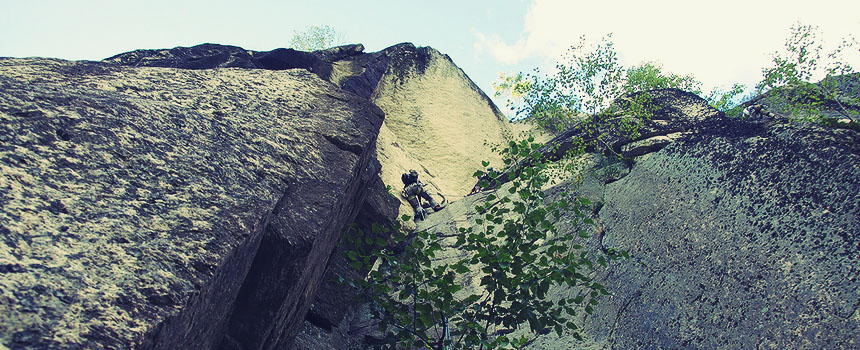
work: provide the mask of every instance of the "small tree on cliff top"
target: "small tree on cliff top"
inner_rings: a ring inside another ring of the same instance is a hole
[[[627,68],[620,64],[610,34],[591,46],[583,36],[579,43],[571,47],[556,66],[553,74],[543,75],[536,69],[534,74],[501,75],[494,87],[498,96],[509,95],[508,107],[516,110],[518,117],[530,121],[540,128],[552,132],[559,132],[580,123],[589,117],[612,112],[606,108],[623,96],[635,96],[626,107],[629,113],[621,122],[633,126],[636,118],[649,118],[652,111],[649,90],[667,88],[676,88],[700,95],[702,83],[690,75],[679,75],[663,71],[662,65],[656,62],[647,62]],[[715,89],[705,98],[713,105],[722,110],[729,108],[734,98],[743,91],[743,85],[735,85],[732,89],[725,91]]]
[[[312,51],[325,49],[334,46],[340,45],[344,43],[344,39],[342,35],[338,33],[331,27],[327,25],[317,25],[307,27],[304,31],[295,31],[288,47],[298,50],[305,51]]]
[[[859,120],[857,111],[846,108],[847,104],[860,106],[860,99],[857,95],[849,96],[839,95],[841,85],[845,85],[845,80],[854,80],[854,84],[860,85],[860,76],[837,78],[855,72],[843,57],[846,52],[856,53],[853,49],[857,42],[852,38],[846,38],[829,53],[822,57],[823,46],[819,38],[820,32],[816,26],[797,23],[790,28],[790,33],[785,42],[784,50],[772,53],[773,66],[763,69],[763,80],[756,86],[760,93],[768,92],[775,97],[777,102],[784,105],[792,118],[810,121],[823,121],[824,117],[820,110],[828,103],[836,103],[839,113],[855,122]],[[824,78],[818,85],[812,81]]]

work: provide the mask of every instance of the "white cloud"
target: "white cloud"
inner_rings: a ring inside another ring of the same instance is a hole
[[[594,41],[608,33],[613,33],[613,40],[624,64],[629,66],[645,61],[658,61],[663,63],[666,70],[679,74],[692,73],[708,87],[716,85],[726,86],[738,81],[750,84],[760,79],[761,69],[770,64],[770,53],[781,48],[792,24],[798,22],[819,26],[824,35],[822,39],[829,44],[836,44],[841,38],[853,33],[860,33],[860,4],[853,1],[822,0],[814,1],[753,1],[729,0],[716,2],[669,0],[643,1],[590,1],[534,0],[525,16],[523,33],[512,40],[505,40],[495,35],[472,31],[476,40],[475,47],[485,51],[500,63],[511,65],[529,58],[539,58],[554,61],[572,44],[576,43],[582,34]],[[860,68],[860,54],[853,52],[849,61]]]

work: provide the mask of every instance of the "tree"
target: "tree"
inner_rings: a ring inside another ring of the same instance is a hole
[[[819,38],[820,32],[816,26],[795,23],[790,29],[790,35],[786,38],[784,50],[772,53],[773,66],[763,69],[763,78],[756,88],[761,93],[769,92],[783,108],[788,111],[791,118],[810,121],[823,121],[825,117],[820,110],[829,102],[837,104],[842,115],[854,121],[858,120],[857,111],[846,109],[845,104],[860,105],[857,96],[841,96],[838,91],[842,81],[846,79],[859,80],[860,76],[838,79],[855,71],[843,58],[845,51],[851,51],[856,42],[853,38],[843,39],[841,43],[824,57],[822,57],[823,44]],[[823,75],[824,79],[818,84],[813,83],[813,79],[820,79]]]
[[[304,31],[294,31],[294,35],[290,41],[289,47],[297,50],[306,51],[311,51],[320,50],[343,44],[345,39],[331,27],[327,25],[316,25],[307,27]]]
[[[743,99],[739,99],[746,89],[746,85],[735,83],[731,88],[725,90],[717,87],[711,90],[705,98],[711,106],[731,116],[737,117],[740,113],[740,109],[738,107]],[[747,100],[751,98],[747,96]]]
[[[397,229],[390,233],[395,243],[382,238],[353,237],[350,242],[356,249],[347,253],[352,268],[369,270],[367,278],[349,281],[370,302],[374,316],[381,320],[380,329],[388,334],[383,341],[390,349],[410,349],[414,347],[437,349],[512,349],[525,347],[539,335],[552,331],[560,335],[568,331],[578,339],[576,316],[592,313],[601,296],[610,294],[604,286],[593,279],[595,268],[628,255],[611,250],[592,253],[581,240],[590,238],[589,228],[595,224],[589,216],[591,204],[589,200],[564,193],[551,197],[543,190],[550,180],[548,169],[554,165],[542,161],[539,144],[528,139],[518,142],[510,141],[501,151],[508,166],[527,159],[532,160],[518,172],[477,171],[475,177],[487,176],[478,183],[485,190],[504,176],[508,184],[496,189],[475,207],[474,226],[461,227],[458,232],[426,232],[408,233]],[[562,215],[568,215],[573,221],[571,229],[561,231],[557,224]],[[477,287],[464,288],[464,280],[480,279]],[[443,253],[455,256],[450,260],[439,259]],[[376,237],[383,237],[381,228],[374,227]],[[550,294],[565,287],[564,293]]]
[[[697,80],[691,75],[679,75],[672,73],[664,73],[661,64],[656,62],[647,62],[627,69],[625,78],[623,84],[623,94],[629,94],[647,91],[652,89],[675,88],[701,95],[701,82]]]
[[[650,111],[650,96],[648,90],[664,88],[677,88],[701,95],[701,83],[690,75],[679,75],[671,73],[665,73],[659,63],[649,62],[628,68],[620,64],[610,34],[603,38],[595,44],[589,46],[585,36],[581,37],[579,43],[571,47],[557,65],[553,74],[542,76],[538,70],[524,77],[520,75],[510,77],[502,75],[499,82],[495,84],[498,96],[510,91],[512,96],[523,96],[519,99],[509,102],[509,107],[516,108],[519,118],[527,119],[543,129],[552,132],[559,132],[588,119],[588,117],[607,112],[611,103],[623,96],[637,95],[627,109],[634,112],[638,118],[648,118]],[[624,121],[631,123],[633,119]]]

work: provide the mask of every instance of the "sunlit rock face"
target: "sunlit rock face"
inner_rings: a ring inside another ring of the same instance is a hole
[[[384,113],[365,99],[344,91],[304,70],[275,71],[236,69],[192,70],[124,67],[112,64],[41,59],[1,59],[0,64],[0,238],[0,344],[12,349],[73,348],[211,349],[223,341],[225,332],[249,345],[282,348],[303,321],[343,226],[354,220],[380,168],[372,155]],[[260,311],[253,320],[244,315],[254,310]]]
[[[474,184],[473,172],[482,167],[481,160],[500,165],[502,159],[486,145],[505,143],[512,137],[508,121],[490,100],[449,57],[432,48],[403,43],[378,52],[347,57],[334,63],[332,79],[346,90],[355,92],[370,99],[386,113],[386,119],[380,132],[377,149],[382,167],[381,177],[386,185],[399,190],[402,186],[400,175],[410,169],[415,169],[432,194],[450,199],[460,198],[469,192]],[[406,202],[402,200],[401,213],[411,214],[411,210]]]

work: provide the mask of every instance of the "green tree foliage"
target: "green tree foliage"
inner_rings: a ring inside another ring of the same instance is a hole
[[[729,115],[735,117],[739,116],[741,110],[738,107],[740,103],[739,97],[743,94],[746,89],[746,85],[736,83],[729,89],[713,88],[705,98],[711,106],[721,111],[725,112]]]
[[[628,94],[638,92],[642,92],[653,89],[671,88],[675,88],[701,95],[701,82],[697,80],[691,75],[684,75],[682,76],[671,73],[664,73],[661,64],[654,62],[647,62],[640,65],[632,67],[627,69],[626,77],[623,87],[623,93]]]
[[[594,45],[589,45],[585,37],[580,38],[580,42],[570,48],[558,64],[553,74],[543,75],[536,69],[534,74],[510,76],[502,75],[495,85],[497,97],[507,93],[518,98],[509,101],[508,107],[515,109],[519,118],[527,119],[543,129],[552,132],[559,132],[598,114],[608,112],[607,107],[622,96],[636,95],[626,107],[640,118],[648,118],[650,96],[648,90],[664,88],[677,88],[701,95],[701,83],[689,75],[679,75],[663,72],[661,64],[648,62],[629,68],[623,67],[618,60],[618,55],[611,40],[611,35],[607,35]]]
[[[500,72],[497,81],[493,83],[494,91],[496,97],[507,96],[518,98],[522,98],[524,93],[526,93],[531,87],[531,83],[525,79],[525,75],[521,72],[512,75],[508,75]]]
[[[501,151],[508,166],[529,159],[528,165],[515,172],[477,171],[474,176],[489,175],[478,183],[486,189],[503,177],[508,180],[506,185],[496,189],[475,206],[474,226],[460,227],[459,232],[441,233],[418,232],[410,234],[397,229],[390,233],[394,244],[381,238],[352,238],[351,243],[356,249],[347,254],[354,268],[370,270],[366,279],[349,281],[371,302],[373,315],[381,321],[379,329],[386,333],[385,348],[396,349],[426,348],[435,349],[524,349],[537,335],[554,332],[580,338],[576,318],[591,313],[602,297],[609,294],[605,287],[593,279],[597,266],[606,266],[610,260],[626,257],[626,252],[618,253],[611,249],[596,254],[584,247],[594,223],[588,215],[591,205],[589,200],[565,193],[551,198],[543,190],[550,180],[547,169],[553,165],[541,161],[540,145],[529,139],[518,142],[511,141]],[[561,231],[557,223],[563,214],[573,221],[571,229]],[[465,287],[472,280],[480,280],[478,284]]]
[[[823,45],[819,37],[821,33],[816,26],[797,23],[790,28],[790,33],[785,42],[784,50],[772,53],[773,66],[763,69],[763,80],[756,86],[760,93],[768,92],[775,97],[783,109],[788,111],[792,119],[812,121],[822,121],[825,117],[821,112],[822,108],[829,103],[835,103],[844,117],[857,121],[857,112],[845,108],[845,104],[860,105],[856,96],[843,96],[839,94],[840,86],[845,84],[845,80],[859,80],[860,76],[841,78],[836,77],[853,73],[854,69],[843,58],[845,52],[853,52],[852,47],[857,43],[853,38],[845,39],[829,53],[823,56]],[[818,85],[812,81],[824,78]]]
[[[306,51],[311,51],[320,50],[343,44],[345,39],[331,27],[327,25],[308,26],[304,31],[294,31],[294,35],[290,41],[289,47],[297,50]]]

